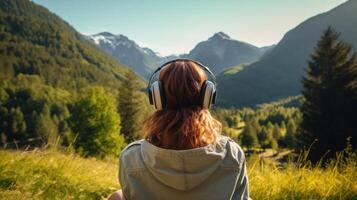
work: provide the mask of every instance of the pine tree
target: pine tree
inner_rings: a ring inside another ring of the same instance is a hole
[[[37,137],[38,136],[40,136],[43,143],[48,144],[52,147],[55,143],[57,139],[58,135],[58,126],[55,124],[50,115],[50,107],[48,104],[44,104],[42,112],[35,120],[36,120],[35,127]]]
[[[287,128],[285,122],[286,121],[282,121],[280,124],[281,137],[285,136],[286,134]]]
[[[285,139],[285,143],[287,147],[291,148],[295,148],[296,146],[296,126],[293,120],[290,119],[288,122],[286,134]]]
[[[266,147],[268,148],[277,149],[278,149],[279,146],[277,140],[275,138],[271,138],[268,142]]]
[[[20,108],[21,107],[17,107],[15,108],[11,108],[9,114],[8,128],[9,132],[8,131],[9,137],[7,137],[11,140],[17,140],[23,143],[26,142],[26,122],[25,122],[23,113]]]
[[[273,130],[273,137],[277,140],[279,140],[281,136],[281,132],[280,128],[278,124],[275,124]]]
[[[323,34],[317,45],[314,52],[311,56],[305,76],[302,81],[303,85],[303,92],[304,100],[302,108],[302,115],[301,134],[299,138],[302,147],[306,148],[313,144],[310,151],[310,159],[317,162],[324,154],[326,158],[332,157],[336,151],[340,151],[345,148],[347,138],[352,136],[352,143],[356,149],[357,125],[356,127],[357,95],[357,63],[356,55],[351,54],[351,47],[347,44],[339,41],[339,35],[330,26]]]
[[[125,78],[122,83],[119,90],[119,105],[118,107],[120,115],[121,121],[121,133],[124,135],[127,142],[131,142],[137,138],[140,125],[139,124],[139,117],[140,119],[139,113],[142,106],[140,102],[140,98],[136,91],[140,90],[139,89],[139,84],[135,78],[136,76],[134,72],[128,71]]]
[[[244,130],[242,134],[241,142],[243,146],[245,146],[249,148],[253,148],[259,146],[257,135],[253,127],[249,124],[248,123]]]
[[[266,127],[264,125],[261,129],[261,130],[257,135],[259,142],[261,145],[268,139],[268,131]]]

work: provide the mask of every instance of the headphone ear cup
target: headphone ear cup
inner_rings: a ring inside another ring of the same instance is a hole
[[[164,94],[161,81],[155,81],[152,85],[150,91],[151,89],[151,95],[153,103],[153,104],[157,110],[159,110],[163,109],[165,105],[165,101]]]
[[[217,93],[216,89],[213,94],[212,100],[211,104],[214,105],[215,105],[216,101]]]
[[[150,105],[153,105],[153,100],[152,91],[150,87],[147,92],[148,92],[148,96]]]
[[[215,84],[213,82],[206,80],[203,84],[202,88],[201,89],[201,105],[203,109],[209,109],[212,103],[213,98],[215,91]]]

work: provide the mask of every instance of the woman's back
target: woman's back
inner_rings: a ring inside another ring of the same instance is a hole
[[[248,199],[248,181],[246,173],[245,160],[244,154],[240,147],[233,141],[227,137],[221,136],[216,144],[203,147],[186,150],[173,150],[156,147],[145,140],[140,140],[130,144],[123,151],[120,158],[120,169],[119,178],[125,199]]]
[[[195,61],[184,59],[177,59],[164,64],[155,71],[149,81],[148,91],[150,102],[158,110],[145,121],[143,135],[144,139],[131,144],[121,152],[119,177],[124,197],[129,199],[248,199],[248,179],[246,173],[244,154],[240,147],[230,139],[221,135],[221,123],[212,117],[209,111],[210,106],[215,103],[216,93],[215,77],[207,67]],[[154,81],[155,73],[159,73],[158,79]],[[209,75],[211,79],[206,76]]]

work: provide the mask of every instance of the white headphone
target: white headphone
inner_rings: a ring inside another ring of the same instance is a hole
[[[151,76],[149,80],[148,86],[147,88],[149,100],[151,105],[154,105],[157,110],[161,110],[162,109],[166,106],[164,90],[161,80],[157,80],[152,83],[156,73],[169,64],[178,61],[190,61],[196,64],[206,71],[210,76],[212,79],[212,81],[208,80],[205,80],[202,86],[200,91],[201,107],[204,109],[208,109],[212,106],[211,105],[215,104],[217,90],[216,92],[216,83],[215,79],[216,79],[214,75],[209,68],[198,62],[194,60],[188,59],[184,59],[180,58],[182,59],[176,59],[165,63],[155,70]]]

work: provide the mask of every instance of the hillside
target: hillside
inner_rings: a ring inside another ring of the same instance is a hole
[[[142,79],[125,66],[117,63],[114,59],[104,53],[85,39],[68,24],[64,21],[44,8],[28,0],[1,0],[0,5],[0,145],[15,148],[29,145],[33,147],[56,143],[63,146],[73,143],[78,133],[71,124],[76,119],[70,118],[75,114],[83,115],[84,112],[76,111],[75,107],[78,101],[91,93],[95,96],[100,95],[103,99],[95,102],[107,101],[101,105],[101,110],[111,103],[110,111],[114,117],[125,114],[125,109],[131,105],[137,109],[136,113],[120,118],[120,125],[141,123],[151,111],[146,96],[142,90],[147,84]],[[118,123],[114,123],[118,131],[111,131],[121,134]],[[122,106],[119,113],[118,107],[130,98],[129,102]],[[87,111],[95,108],[92,106],[85,109]],[[88,130],[82,132],[88,135]],[[136,130],[129,133],[136,134]],[[131,92],[126,92],[128,87]]]
[[[230,76],[239,72],[243,70],[248,64],[239,64],[241,65],[234,66],[227,69],[218,74],[217,79],[218,82],[222,82],[226,80],[224,79],[230,78]]]
[[[307,65],[307,60],[322,33],[328,26],[332,26],[335,30],[341,33],[341,39],[351,44],[356,52],[357,48],[357,27],[355,23],[357,20],[357,0],[351,0],[325,13],[320,14],[305,21],[293,29],[286,33],[282,40],[271,51],[261,58],[261,60],[246,67],[237,73],[224,77],[224,81],[219,82],[219,93],[218,104],[225,107],[236,106],[234,107],[254,106],[261,103],[273,101],[290,96],[299,95],[301,88],[300,80],[301,81],[304,69]]]
[[[43,7],[31,2],[27,0],[2,0],[0,3],[0,79],[10,79],[15,77],[20,74],[26,74],[37,75],[47,84],[56,87],[68,89],[79,89],[90,84],[98,84],[111,87],[117,87],[124,74],[129,69],[121,65],[84,39],[82,35],[77,32],[68,24],[60,18]]]

